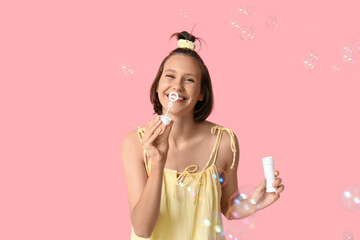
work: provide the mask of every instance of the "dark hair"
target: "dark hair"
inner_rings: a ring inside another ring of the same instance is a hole
[[[184,55],[192,57],[197,60],[199,64],[202,71],[201,74],[201,92],[204,97],[202,101],[198,101],[195,106],[194,111],[194,120],[197,122],[201,122],[205,120],[210,114],[212,110],[214,104],[214,100],[211,81],[210,75],[208,70],[201,57],[193,50],[186,48],[177,48],[170,52],[168,56],[164,58],[159,68],[156,76],[152,84],[150,91],[150,100],[153,105],[156,114],[162,114],[162,106],[159,100],[158,95],[156,91],[160,79],[166,62],[170,57],[176,54]],[[200,40],[200,39],[185,31],[181,32],[172,34],[170,38],[176,36],[178,40],[183,39],[195,42],[195,40]]]

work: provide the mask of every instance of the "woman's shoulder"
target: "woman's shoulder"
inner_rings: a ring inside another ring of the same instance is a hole
[[[124,145],[124,143],[127,144],[134,144],[139,143],[139,132],[141,131],[142,127],[138,127],[138,128],[132,130],[128,132],[123,136],[122,141]]]
[[[225,130],[232,132],[232,130],[228,128],[223,125],[216,123],[205,120],[205,121],[202,122],[203,128],[211,131],[215,132],[216,129],[220,129]]]

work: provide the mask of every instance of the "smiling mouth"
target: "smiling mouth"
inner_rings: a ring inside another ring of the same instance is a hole
[[[181,102],[187,99],[188,98],[181,97],[179,96],[177,101],[174,102]],[[167,94],[166,95],[169,99],[169,94]]]

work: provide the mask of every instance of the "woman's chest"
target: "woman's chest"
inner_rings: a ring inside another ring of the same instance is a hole
[[[198,166],[197,172],[203,171],[204,167],[208,167],[216,161],[216,164],[219,171],[223,170],[223,164],[221,160],[215,158],[215,153],[213,144],[211,144],[211,141],[205,141],[202,143],[195,144],[180,148],[175,148],[169,147],[166,164],[165,163],[165,168],[176,170],[179,172],[181,172],[190,165],[194,165]]]

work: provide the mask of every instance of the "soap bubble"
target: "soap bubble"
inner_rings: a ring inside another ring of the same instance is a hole
[[[254,39],[254,31],[252,27],[248,25],[242,27],[240,27],[239,32],[240,30],[240,35],[239,35],[241,39],[245,41],[249,41],[253,39]]]
[[[353,51],[353,49],[351,45],[344,45],[343,48],[343,53],[346,54],[351,54]]]
[[[188,18],[187,11],[182,9],[180,9],[179,13],[180,11],[180,15],[182,18],[184,20]]]
[[[339,66],[340,65],[333,65],[332,68],[333,71],[338,72],[341,70]]]
[[[210,229],[216,233],[216,239],[223,239],[224,235],[224,231],[222,223],[222,217],[221,213],[217,211],[213,211],[208,218],[205,218],[203,222],[204,227]]]
[[[303,59],[303,66],[307,69],[313,69],[315,65],[315,64],[318,60],[319,59],[317,54],[316,51],[311,51],[305,59]]]
[[[232,29],[237,30],[239,30],[240,26],[237,20],[232,20],[230,23],[230,27],[231,25]]]
[[[347,64],[351,64],[355,63],[354,57],[353,54],[345,54],[344,52],[343,57],[343,62]]]
[[[224,233],[227,238],[231,239],[241,239],[242,235],[251,231],[255,228],[256,218],[256,216],[257,215],[253,214],[245,218],[234,220],[228,220],[224,218],[223,222],[224,228]]]
[[[352,212],[360,209],[360,186],[356,185],[348,185],[344,187],[340,190],[339,197],[338,197],[341,207],[345,210]]]
[[[226,172],[221,172],[219,175],[219,181],[221,186],[222,186],[226,185],[227,181],[227,176]]]
[[[342,239],[345,240],[353,240],[354,238],[353,234],[349,231],[347,231],[343,233]]]
[[[342,58],[344,63],[347,64],[351,64],[355,63],[354,55],[355,41],[356,40],[352,39],[346,44],[342,46],[343,53]]]
[[[247,210],[254,207],[256,203],[249,198],[253,192],[255,187],[251,185],[243,185],[238,188],[239,192],[235,194],[231,197],[230,204],[232,206],[229,211],[230,211],[230,216],[234,218],[239,218],[238,211]],[[245,218],[234,220],[228,220],[224,218],[224,229],[226,237],[230,239],[240,238],[241,235],[254,229],[256,221],[256,216],[257,215],[253,214]]]
[[[238,9],[240,17],[241,16],[251,16],[255,15],[255,9],[254,7],[249,5],[250,6],[241,7]]]
[[[134,74],[134,70],[133,67],[129,64],[121,64],[120,67],[121,73],[124,75],[132,75]]]
[[[272,29],[274,29],[278,27],[278,19],[274,16],[270,16],[267,18],[266,25],[266,26]]]

